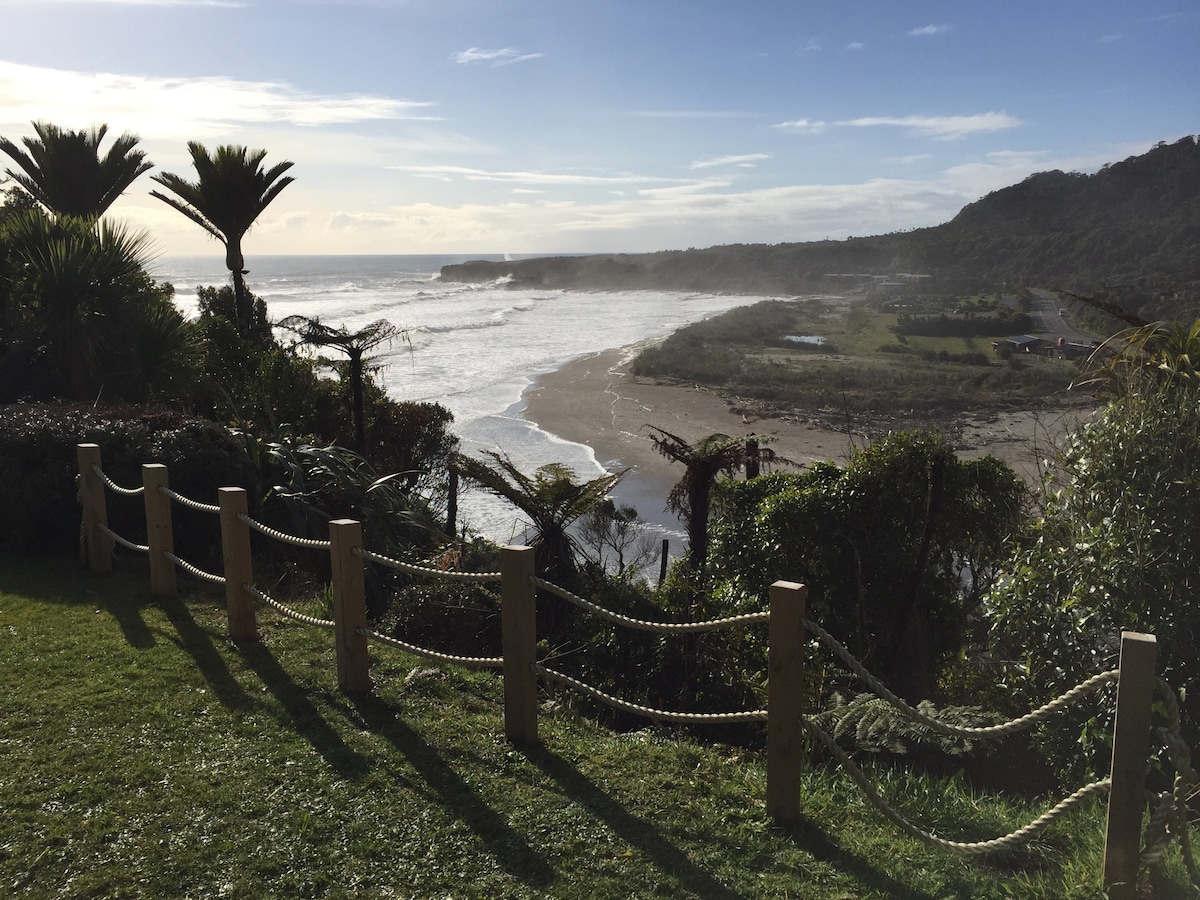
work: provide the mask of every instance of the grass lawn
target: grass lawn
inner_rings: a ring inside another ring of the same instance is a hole
[[[125,560],[111,576],[91,576],[69,559],[0,558],[0,895],[13,898],[52,897],[479,897],[1064,898],[1097,896],[1104,805],[1090,803],[1019,851],[974,862],[909,841],[866,806],[854,785],[833,768],[807,772],[803,782],[805,820],[794,829],[777,828],[764,814],[765,765],[757,754],[728,746],[706,746],[650,730],[622,736],[590,723],[564,703],[549,703],[541,721],[542,749],[522,753],[504,741],[498,676],[430,666],[386,647],[371,647],[376,693],[355,699],[338,691],[330,633],[263,614],[261,643],[237,646],[224,637],[223,595],[193,586],[177,600],[153,599],[144,562]],[[1030,820],[1047,805],[973,795],[960,783],[876,770],[884,791],[926,826],[960,841],[994,837]],[[1175,868],[1156,896],[1190,896]]]

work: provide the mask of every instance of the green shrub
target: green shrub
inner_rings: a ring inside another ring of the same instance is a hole
[[[98,411],[86,406],[48,404],[16,404],[0,408],[0,506],[20,514],[6,516],[0,528],[0,544],[24,553],[64,553],[78,547],[80,511],[76,497],[77,443],[98,443],[105,473],[117,484],[134,489],[142,484],[141,464],[161,461],[167,465],[172,489],[204,503],[216,503],[219,486],[243,486],[256,499],[260,493],[254,470],[240,441],[219,425],[158,408],[128,407]],[[128,539],[145,542],[145,522],[143,498],[120,496],[109,492],[107,502],[110,527]],[[214,523],[195,519],[199,514],[188,511],[175,516],[175,539],[180,552],[194,548],[210,555]]]

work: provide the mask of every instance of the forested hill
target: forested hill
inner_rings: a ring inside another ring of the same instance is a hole
[[[1171,293],[1200,286],[1200,146],[1192,135],[1171,144],[1161,143],[1145,154],[1111,164],[1092,175],[1054,171],[1036,174],[965,207],[953,220],[939,226],[900,233],[847,240],[767,245],[730,245],[698,250],[548,258],[497,263],[476,262],[442,268],[443,281],[484,281],[511,276],[516,284],[599,289],[633,288],[728,291],[750,293],[796,293],[829,286],[829,273],[886,274],[902,272],[932,274],[945,290],[989,288],[1004,282],[1096,290],[1100,284],[1121,285],[1141,295]]]

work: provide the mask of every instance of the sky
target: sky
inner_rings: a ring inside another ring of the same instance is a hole
[[[640,252],[735,243],[777,243],[880,234],[942,223],[985,194],[1045,170],[1090,171],[1200,131],[1200,4],[1195,0],[440,0],[0,0],[0,134],[14,141],[33,135],[33,119],[75,129],[106,123],[111,136],[131,130],[157,169],[194,179],[186,142],[266,149],[265,166],[290,159],[295,180],[262,215],[246,239],[245,254]],[[149,233],[161,255],[217,253],[220,248],[199,227],[148,193],[158,187],[144,174],[109,212]],[[16,168],[0,153],[0,168]]]

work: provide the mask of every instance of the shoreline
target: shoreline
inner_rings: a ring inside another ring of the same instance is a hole
[[[539,378],[525,391],[522,416],[542,430],[566,440],[591,447],[599,463],[609,471],[627,467],[630,471],[614,493],[619,504],[634,506],[644,520],[678,532],[680,526],[671,513],[661,512],[671,489],[683,474],[683,467],[659,455],[650,439],[651,426],[667,431],[691,442],[718,432],[736,437],[761,436],[778,455],[803,465],[828,460],[844,464],[855,449],[866,447],[889,426],[850,420],[846,431],[789,418],[756,418],[737,411],[717,393],[701,387],[632,376],[628,367],[642,344],[585,356]],[[914,415],[894,422],[894,430],[937,427],[947,434],[962,458],[997,455],[1033,487],[1040,483],[1041,463],[1064,432],[1090,414],[1090,408],[1064,405],[1031,410],[969,411],[952,418]]]

